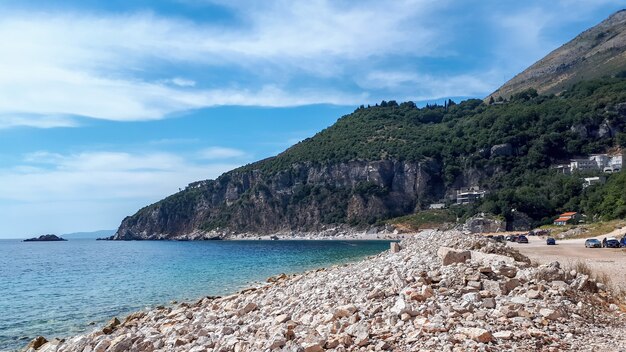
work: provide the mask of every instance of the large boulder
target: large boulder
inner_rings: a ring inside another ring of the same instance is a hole
[[[465,261],[471,259],[471,252],[466,250],[458,250],[453,248],[445,247],[439,247],[437,254],[442,261],[442,265],[447,266],[445,265],[450,265],[456,263],[465,263]]]
[[[499,232],[506,231],[506,221],[489,214],[482,213],[474,216],[468,219],[463,226],[463,230],[472,233]]]
[[[540,281],[552,282],[553,281],[563,281],[565,277],[565,272],[561,268],[559,262],[555,261],[548,264],[542,265],[538,267],[536,271],[535,278]]]
[[[42,336],[39,336],[30,341],[26,348],[27,350],[31,348],[32,348],[36,350],[38,349],[46,343],[49,341]]]
[[[486,253],[479,251],[471,251],[471,258],[473,262],[481,263],[487,265],[495,264],[505,262],[503,263],[511,264],[515,263],[515,259],[509,256],[502,255],[498,254]]]

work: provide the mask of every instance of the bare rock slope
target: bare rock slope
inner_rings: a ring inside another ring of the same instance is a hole
[[[39,347],[38,351],[304,351],[476,351],[616,351],[626,349],[626,339],[622,328],[626,320],[616,297],[603,286],[585,275],[562,267],[557,262],[537,267],[530,266],[528,259],[509,247],[478,236],[467,236],[455,231],[443,232],[423,232],[401,243],[401,250],[395,253],[386,252],[360,262],[290,276],[286,275],[270,278],[266,285],[221,298],[207,297],[195,303],[134,313],[121,322],[114,319],[106,328],[62,341],[54,340]]]
[[[566,44],[557,49],[516,76],[489,96],[496,98],[500,96],[507,98],[514,94],[533,87],[540,93],[553,93],[557,94],[576,82],[618,74],[626,70],[626,9],[614,14],[596,26],[582,33]]]

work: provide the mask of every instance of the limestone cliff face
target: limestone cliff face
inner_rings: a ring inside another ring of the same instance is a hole
[[[237,233],[267,234],[289,231],[316,231],[339,224],[348,224],[354,226],[365,226],[379,219],[412,213],[420,203],[437,199],[444,193],[440,175],[441,167],[435,161],[417,162],[382,160],[378,161],[356,161],[324,165],[319,165],[304,163],[292,165],[288,170],[275,173],[264,172],[259,169],[249,168],[231,171],[214,180],[203,181],[190,184],[185,190],[140,210],[134,215],[124,219],[113,239],[208,239],[216,236],[225,237]]]

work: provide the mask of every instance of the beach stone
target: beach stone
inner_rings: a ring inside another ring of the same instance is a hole
[[[492,309],[496,307],[496,302],[494,298],[486,298],[482,300],[482,305],[483,307],[488,309]]]
[[[535,290],[530,290],[526,292],[526,297],[528,297],[530,299],[537,299],[541,298],[541,294],[539,291]]]
[[[442,265],[446,266],[457,263],[465,263],[465,261],[471,259],[471,252],[467,250],[456,250],[452,248],[446,247],[440,247],[437,252],[437,254],[442,261]]]
[[[480,328],[458,328],[458,332],[470,338],[475,341],[483,343],[491,342],[495,337],[488,331],[484,329]]]
[[[344,305],[346,306],[341,306],[336,308],[333,314],[333,318],[338,319],[336,318],[348,317],[355,313],[357,310],[356,306],[352,305]]]
[[[132,346],[132,340],[130,336],[128,335],[122,335],[117,337],[112,340],[108,349],[106,350],[109,352],[122,352],[129,351],[131,346]]]
[[[49,341],[42,336],[38,336],[29,342],[29,343],[26,347],[26,349],[32,348],[36,350],[37,349],[38,349],[43,345]]]
[[[238,315],[244,315],[249,313],[254,310],[258,308],[257,304],[251,302],[247,304],[243,308],[238,311]]]
[[[234,329],[232,327],[228,326],[224,326],[221,330],[220,334],[223,335],[230,335],[234,333]]]
[[[113,318],[112,318],[102,330],[103,333],[106,334],[111,334],[120,324],[119,318],[115,317]]]
[[[505,331],[500,331],[496,332],[493,334],[494,338],[504,340],[509,340],[513,337],[513,333],[511,331],[503,330]]]
[[[398,253],[400,251],[400,247],[399,243],[395,242],[391,242],[390,245],[390,252],[393,253]]]
[[[475,292],[470,292],[472,293],[467,293],[462,296],[463,300],[467,301],[472,303],[479,302],[481,298],[479,293]]]
[[[505,265],[498,268],[498,274],[502,275],[508,278],[514,278],[517,274],[517,267]]]
[[[511,291],[521,285],[519,279],[513,278],[507,280],[501,284],[501,288],[502,294],[508,295]]]
[[[546,319],[555,320],[561,317],[562,316],[559,310],[552,309],[546,308],[542,308],[541,310],[540,308],[539,314]]]
[[[398,298],[396,301],[396,302],[390,311],[394,314],[396,315],[400,315],[403,313],[407,312],[407,305],[404,299],[402,298]]]
[[[563,281],[565,278],[565,273],[560,267],[560,263],[556,261],[548,264],[543,265],[539,266],[536,272],[535,277],[537,280],[549,282],[556,281]]]
[[[281,324],[286,322],[290,320],[292,318],[287,314],[281,314],[277,316],[276,316],[274,320],[277,324]]]
[[[282,337],[277,337],[273,339],[270,345],[270,349],[278,349],[283,347],[286,343],[286,339]]]
[[[307,343],[303,343],[302,346],[304,350],[304,352],[320,352],[324,350],[324,349],[320,343],[318,342],[311,342]]]
[[[111,343],[112,342],[108,339],[103,339],[97,343],[93,350],[93,352],[105,352],[110,345]]]

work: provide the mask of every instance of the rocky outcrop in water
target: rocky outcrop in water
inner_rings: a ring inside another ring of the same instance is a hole
[[[112,329],[100,329],[88,334],[69,338],[65,342],[45,344],[40,348],[56,352],[75,351],[325,351],[559,351],[568,350],[591,351],[617,351],[626,349],[626,339],[622,328],[626,320],[617,299],[606,286],[583,273],[563,267],[557,262],[534,268],[528,259],[506,245],[482,237],[451,232],[426,232],[401,242],[399,252],[387,252],[357,263],[316,270],[296,275],[281,275],[268,279],[268,283],[222,298],[208,297],[193,303],[132,313]]]
[[[53,234],[48,234],[46,235],[42,235],[38,237],[23,240],[23,242],[40,242],[59,241],[67,241],[67,240],[57,236]]]

